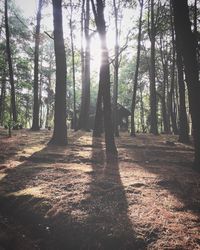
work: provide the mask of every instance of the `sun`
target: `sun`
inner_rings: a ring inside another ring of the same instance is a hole
[[[91,71],[98,71],[100,67],[101,63],[101,46],[98,34],[94,34],[96,35],[91,39],[90,51],[91,55]]]

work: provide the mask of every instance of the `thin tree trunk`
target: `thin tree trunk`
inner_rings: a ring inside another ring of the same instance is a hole
[[[39,125],[41,129],[42,127],[42,122],[43,124],[42,115],[43,111],[42,98],[43,81],[43,73],[42,75],[43,62],[42,53],[43,53],[41,50],[41,56],[40,71],[39,69],[40,74],[38,75],[40,75],[39,80]]]
[[[168,134],[170,131],[170,123],[168,119],[166,103],[166,86],[168,82],[168,59],[167,61],[166,56],[163,50],[163,44],[162,46],[163,40],[161,36],[160,38],[160,53],[161,59],[163,70],[163,75],[162,92],[162,96],[160,97],[161,101],[161,109],[163,121],[164,131],[164,133]]]
[[[2,127],[3,125],[3,121],[4,111],[5,103],[6,87],[6,71],[4,68],[2,78],[1,92],[0,101],[0,123]]]
[[[178,134],[178,130],[176,120],[176,116],[174,111],[175,105],[175,95],[174,91],[175,87],[174,85],[175,79],[175,45],[174,30],[173,17],[173,13],[171,5],[170,6],[170,14],[171,12],[170,21],[171,28],[172,46],[172,56],[171,73],[171,80],[170,97],[170,114],[172,123],[172,127],[174,134]]]
[[[114,132],[115,136],[119,137],[118,123],[117,110],[118,92],[118,81],[119,63],[119,38],[118,21],[118,9],[116,5],[116,0],[113,0],[114,11],[115,21],[115,52],[114,69],[114,77],[113,94],[113,116]]]
[[[54,44],[56,63],[56,81],[55,102],[54,125],[54,129],[53,136],[50,142],[50,143],[58,145],[65,145],[67,144],[67,140],[66,111],[66,59],[64,43],[63,35],[62,14],[62,0],[53,0],[53,8],[54,30]]]
[[[176,46],[177,54],[177,64],[178,76],[179,94],[180,103],[179,122],[179,141],[183,143],[188,143],[189,141],[189,130],[187,116],[185,100],[185,86],[183,74],[183,63],[181,54],[179,50],[179,46]]]
[[[41,12],[42,8],[43,0],[39,0],[39,2],[37,14],[37,19],[35,37],[35,44],[34,63],[34,93],[33,112],[33,118],[32,129],[33,131],[37,131],[40,129],[39,122],[39,106],[38,81],[39,55],[40,34],[40,28],[41,16]]]
[[[71,46],[72,63],[72,74],[73,90],[73,128],[76,132],[77,128],[77,123],[76,106],[76,84],[75,67],[75,54],[74,47],[73,30],[73,19],[72,21],[73,14],[73,10],[72,1],[70,0],[70,6],[71,10],[70,17],[70,30]]]
[[[29,115],[29,101],[30,101],[28,96],[27,94],[25,101],[26,99],[26,106],[25,119],[26,123],[25,126],[27,129]]]
[[[84,40],[84,30],[85,24],[84,26],[85,20],[85,0],[82,0],[81,17],[81,81],[82,85],[81,94],[81,102],[80,113],[78,125],[78,129],[82,129],[83,127],[84,112],[85,102],[85,79],[84,81],[85,75],[85,53],[83,44]]]
[[[198,74],[198,66],[196,54],[196,40],[194,35],[191,29],[191,23],[189,17],[189,10],[187,0],[172,0],[173,7],[174,11],[174,19],[176,36],[177,46],[180,50],[183,57],[183,62],[185,67],[186,83],[187,81],[188,93],[190,110],[192,121],[193,134],[194,142],[195,154],[194,167],[200,171],[200,118],[199,114],[200,100],[200,86]]]
[[[140,57],[141,45],[141,41],[142,23],[143,5],[143,0],[141,0],[139,1],[140,5],[140,12],[139,23],[138,38],[137,51],[136,68],[134,77],[133,94],[132,98],[131,113],[131,136],[135,136],[136,135],[135,130],[135,112],[136,100],[136,96],[138,85],[138,77],[140,62]]]
[[[86,131],[89,131],[89,123],[90,103],[90,36],[89,31],[90,11],[90,0],[86,0],[86,7],[85,24],[84,28],[85,34],[85,39],[86,43],[85,54],[83,65],[84,65],[83,71],[82,95],[81,107],[80,120],[80,128]]]
[[[146,132],[144,118],[144,106],[143,99],[142,90],[140,87],[140,117],[141,121],[142,131],[144,134]]]
[[[42,103],[42,86],[43,88],[42,83],[42,73],[40,73],[39,89],[39,115],[40,119],[39,120],[39,125],[41,129],[42,127],[42,122],[43,124],[42,117],[43,106]]]
[[[85,61],[85,72],[84,76],[85,86],[85,98],[83,120],[83,129],[87,131],[89,131],[89,121],[90,103],[90,40],[89,29],[90,11],[90,1],[88,0],[86,2],[86,10],[85,29],[85,36],[86,42]]]
[[[13,72],[13,67],[11,55],[10,42],[9,24],[8,23],[8,15],[7,0],[5,0],[5,21],[6,39],[6,45],[7,57],[9,69],[9,73],[11,89],[11,108],[12,118],[15,123],[17,123],[17,118],[16,103],[15,92],[15,88]]]
[[[48,79],[48,85],[49,85],[47,89],[47,93],[46,106],[47,111],[46,116],[46,120],[45,127],[48,128],[49,126],[49,121],[50,107],[49,108],[50,102],[49,104],[50,92],[51,81],[51,77],[49,74]],[[49,64],[51,65],[51,63]],[[50,67],[51,70],[51,66]]]

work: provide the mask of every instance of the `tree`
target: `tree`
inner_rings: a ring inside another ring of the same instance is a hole
[[[62,0],[53,0],[53,5],[54,39],[54,46],[56,62],[56,79],[55,102],[54,125],[54,130],[52,140],[51,138],[50,143],[58,145],[66,145],[67,143],[67,137],[66,114],[66,59],[64,43],[63,35],[62,14]]]
[[[131,136],[135,136],[135,114],[136,98],[136,94],[138,86],[138,78],[139,70],[140,60],[141,42],[142,27],[142,23],[143,5],[143,0],[139,0],[140,8],[139,26],[138,29],[138,36],[137,53],[136,66],[134,78],[133,94],[132,98],[131,113]]]
[[[178,130],[176,121],[175,106],[175,59],[176,61],[175,54],[175,41],[174,32],[173,15],[172,11],[173,12],[171,4],[170,5],[170,23],[171,29],[172,47],[172,55],[171,72],[171,83],[170,96],[169,100],[170,112],[172,124],[172,127],[174,134],[178,134]]]
[[[189,132],[187,116],[186,110],[185,97],[185,84],[184,80],[183,63],[182,56],[179,50],[179,46],[177,44],[176,48],[177,54],[177,61],[176,59],[178,75],[179,95],[180,103],[179,122],[179,141],[183,143],[188,143],[189,141]]]
[[[170,133],[170,118],[168,114],[168,111],[166,103],[168,103],[168,94],[169,82],[168,75],[169,75],[168,71],[169,58],[169,54],[167,49],[168,47],[167,42],[164,47],[164,40],[163,35],[160,35],[160,54],[162,69],[163,80],[161,82],[161,93],[160,95],[158,94],[159,98],[160,96],[161,103],[161,108],[163,124],[163,130],[166,134]]]
[[[114,68],[114,77],[113,94],[113,116],[114,130],[115,136],[119,136],[118,123],[117,110],[118,92],[118,85],[119,61],[119,36],[118,21],[118,17],[119,5],[117,8],[116,1],[117,0],[113,0],[114,13],[115,23],[115,51]]]
[[[11,55],[10,40],[10,36],[8,20],[8,13],[7,0],[5,0],[5,21],[6,39],[6,44],[7,58],[9,69],[9,73],[11,89],[11,108],[12,118],[15,123],[17,123],[17,114],[16,107],[15,92],[15,88],[13,72],[13,67]]]
[[[104,8],[105,6],[103,1],[101,0],[97,0],[96,4],[96,8],[93,0],[91,0],[92,4],[93,12],[95,17],[95,21],[100,38],[101,42],[101,51],[102,59],[100,68],[99,83],[99,93],[100,97],[102,94],[103,104],[103,114],[104,118],[105,136],[106,150],[107,154],[111,154],[116,155],[117,151],[114,138],[114,133],[111,112],[111,107],[110,86],[110,79],[109,58],[107,45],[106,40],[106,28],[104,14]]]
[[[33,117],[32,130],[35,131],[39,130],[40,129],[39,120],[39,106],[38,81],[38,76],[39,58],[39,53],[40,35],[40,28],[41,16],[41,12],[42,8],[43,0],[39,0],[39,2],[37,14],[37,19],[35,35],[35,44],[34,63],[34,93],[33,112]]]
[[[151,111],[150,118],[150,132],[156,135],[158,134],[157,119],[157,104],[155,78],[155,46],[156,30],[155,23],[154,4],[155,6],[154,0],[151,0],[150,9],[151,9],[150,34],[151,49],[150,66],[150,113]]]
[[[86,46],[85,50],[85,54],[84,56],[82,51],[82,68],[83,66],[82,73],[82,89],[81,104],[81,108],[79,125],[80,129],[87,131],[89,130],[89,121],[90,101],[90,44],[91,36],[89,33],[90,10],[90,0],[86,0],[86,7],[84,23],[85,23],[84,27],[85,39]],[[83,4],[82,11],[83,12],[84,10],[84,6]],[[84,5],[85,1],[83,1]]]
[[[4,68],[2,74],[3,72],[2,77],[1,89],[0,102],[0,122],[1,126],[3,125],[3,121],[4,107],[6,92],[6,68]]]
[[[71,46],[72,62],[72,74],[73,90],[73,127],[76,132],[77,128],[77,123],[76,106],[76,84],[75,67],[75,57],[74,44],[73,23],[72,16],[73,18],[73,10],[72,1],[70,0],[70,30]]]
[[[188,89],[189,104],[192,121],[192,125],[194,142],[195,153],[194,166],[196,169],[200,170],[200,118],[199,114],[200,100],[200,86],[198,74],[198,66],[196,52],[196,41],[195,36],[192,32],[191,27],[191,23],[189,17],[189,12],[187,0],[181,0],[183,1],[176,0],[172,0],[173,7],[174,13],[174,19],[176,38],[177,43],[175,44],[180,51],[182,55],[185,69],[186,81]]]

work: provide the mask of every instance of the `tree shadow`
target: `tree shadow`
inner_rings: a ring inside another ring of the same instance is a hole
[[[151,136],[149,140],[141,134],[136,140],[136,144],[140,145],[129,145],[121,144],[121,149],[125,148],[128,155],[127,159],[121,159],[131,163],[137,163],[139,167],[150,173],[152,173],[159,177],[155,183],[155,188],[159,191],[166,190],[170,192],[172,196],[176,197],[180,201],[182,205],[177,207],[171,208],[175,211],[189,211],[195,214],[199,215],[200,211],[200,201],[199,197],[200,185],[200,174],[196,172],[192,169],[193,157],[193,149],[188,145],[181,144],[181,143],[169,145],[168,143],[160,142],[152,144],[153,140],[159,140],[159,138]],[[126,150],[131,148],[133,150]],[[142,142],[142,145],[139,143]]]
[[[93,138],[92,145],[92,164],[91,181],[88,196],[83,202],[84,209],[88,210],[88,216],[85,223],[87,227],[89,239],[85,239],[84,248],[85,249],[145,249],[145,242],[136,238],[136,234],[134,231],[134,226],[131,222],[128,216],[128,204],[119,171],[118,159],[106,161],[106,157],[101,138]]]
[[[66,147],[58,147],[50,145],[33,154],[17,167],[5,171],[5,177],[0,180],[0,188],[2,209],[7,213],[15,218],[19,219],[26,227],[30,227],[31,232],[38,241],[41,249],[46,250],[87,249],[91,250],[95,249],[108,250],[112,249],[133,250],[146,249],[147,243],[142,238],[138,238],[134,229],[134,225],[129,218],[128,203],[122,181],[120,175],[118,159],[106,162],[104,146],[101,138],[93,138],[92,142],[80,140],[81,134],[74,134],[75,138],[71,137],[70,146]],[[86,150],[91,153],[90,157],[80,158],[77,152]],[[156,234],[151,240],[156,240]]]

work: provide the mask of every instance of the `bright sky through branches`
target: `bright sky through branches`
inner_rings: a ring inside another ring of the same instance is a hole
[[[135,20],[137,20],[138,13],[137,9],[133,10],[134,9],[123,9],[121,23],[119,21],[119,26],[121,26],[120,44],[119,44],[122,48],[126,41],[126,37],[128,33],[134,25]],[[114,56],[115,37],[114,17],[110,14],[114,12],[113,11],[111,4],[107,4],[105,11],[106,24],[108,29],[107,36],[107,44],[110,51],[110,57]],[[22,10],[23,15],[27,18],[31,18],[36,19],[36,15],[38,3],[38,0],[14,0],[16,6]],[[98,70],[100,65],[100,44],[98,34],[95,35],[92,40],[91,47],[91,59],[92,61],[91,66],[94,70]],[[41,32],[47,31],[51,35],[53,28],[52,9],[52,5],[50,4],[44,7],[42,16],[43,16],[41,24]],[[77,48],[80,49],[81,45],[80,32],[80,11],[75,10],[74,20],[76,23],[75,37],[74,41]],[[69,20],[66,18],[69,16],[64,7],[63,9],[63,27],[65,39],[69,42]],[[91,17],[93,20],[93,15],[91,10]],[[92,29],[95,30],[94,26]],[[134,52],[130,53],[133,54]],[[35,25],[35,23],[32,24]]]

